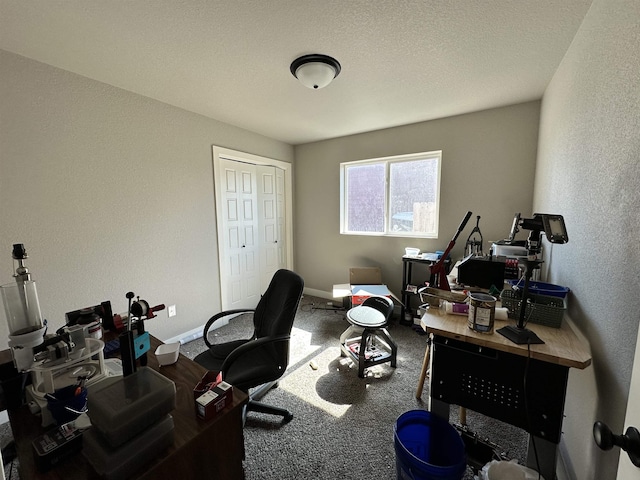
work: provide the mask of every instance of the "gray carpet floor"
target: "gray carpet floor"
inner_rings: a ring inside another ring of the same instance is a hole
[[[245,440],[246,452],[245,471],[247,480],[268,479],[288,480],[301,479],[368,478],[396,479],[396,459],[393,430],[398,416],[410,410],[427,409],[428,385],[424,389],[422,399],[416,399],[415,394],[428,338],[410,327],[393,322],[388,331],[398,345],[398,365],[394,370],[388,363],[371,367],[364,378],[358,378],[357,367],[348,359],[340,356],[339,336],[349,325],[342,311],[331,310],[324,299],[305,296],[301,302],[292,333],[290,366],[277,388],[272,390],[263,398],[263,402],[285,407],[295,415],[290,423],[282,425],[278,417],[250,412],[245,425]],[[466,425],[482,439],[489,439],[504,456],[524,462],[527,438],[522,430],[469,411]],[[212,341],[221,342],[244,337],[252,331],[250,316],[232,319],[229,325],[214,331]],[[203,340],[196,340],[181,347],[181,352],[192,358],[205,348]],[[458,424],[458,408],[451,408],[451,423]],[[474,471],[469,467],[464,480],[474,479]]]
[[[305,296],[301,302],[292,333],[290,365],[278,386],[263,398],[263,402],[285,407],[295,415],[291,422],[282,425],[279,417],[250,412],[247,418],[244,435],[246,452],[245,471],[247,480],[269,480],[366,478],[393,479],[397,477],[393,429],[398,416],[410,410],[427,408],[428,388],[426,384],[422,399],[415,399],[415,393],[427,340],[413,328],[393,322],[388,330],[398,345],[398,365],[395,369],[386,364],[370,367],[363,378],[357,377],[357,367],[348,359],[340,356],[339,336],[349,326],[342,311],[333,310],[324,299]],[[469,411],[467,415],[467,427],[481,438],[490,440],[505,458],[514,458],[523,464],[528,438],[522,430]],[[251,316],[243,315],[232,320],[229,324],[214,331],[210,336],[213,341],[220,342],[251,336]],[[202,338],[181,346],[181,352],[191,359],[206,348]],[[3,447],[11,440],[11,430],[6,424],[0,427],[0,440]],[[15,462],[4,467],[6,478],[18,479]],[[451,408],[451,424],[458,424],[458,408]],[[463,480],[474,479],[474,471],[469,466]]]

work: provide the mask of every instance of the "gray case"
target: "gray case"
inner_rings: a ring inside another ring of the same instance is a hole
[[[142,367],[132,374],[114,381],[107,381],[101,382],[88,389],[88,412],[92,425],[112,448],[120,446],[167,415],[175,409],[176,388],[173,382],[149,367]]]
[[[174,443],[174,423],[171,415],[166,415],[163,419],[134,438],[130,442],[115,449],[111,448],[93,427],[83,433],[83,448],[82,452],[88,462],[98,474],[106,480],[120,480],[128,478],[164,452],[166,448]]]

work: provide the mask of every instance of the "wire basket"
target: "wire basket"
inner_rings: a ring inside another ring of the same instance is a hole
[[[526,305],[525,316],[525,321],[555,328],[560,328],[567,307],[566,298],[542,295],[530,294],[529,297],[531,301]],[[504,289],[501,294],[502,306],[507,308],[509,318],[518,320],[519,316],[521,301],[521,292],[517,292],[509,289]]]

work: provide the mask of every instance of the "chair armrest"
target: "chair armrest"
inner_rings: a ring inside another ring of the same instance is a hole
[[[288,333],[285,335],[264,337],[245,343],[231,352],[224,361],[221,369],[223,373],[223,378],[224,378],[229,369],[236,360],[247,353],[253,350],[263,348],[268,345],[283,342],[288,342],[291,337]]]
[[[203,333],[203,337],[204,341],[208,348],[212,348],[212,344],[208,340],[208,332],[213,323],[218,320],[227,316],[236,314],[247,313],[254,313],[256,309],[235,309],[221,312],[211,317],[206,323],[204,327]]]

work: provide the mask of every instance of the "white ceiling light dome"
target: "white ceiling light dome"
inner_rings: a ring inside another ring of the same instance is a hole
[[[293,75],[305,86],[312,89],[319,89],[328,85],[341,72],[341,66],[339,62],[333,58],[326,55],[318,54],[312,54],[299,57],[291,63],[290,70]]]

